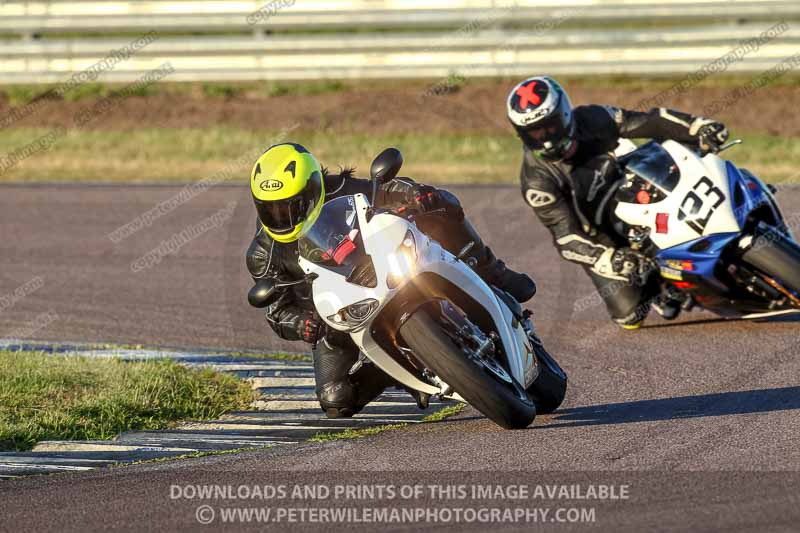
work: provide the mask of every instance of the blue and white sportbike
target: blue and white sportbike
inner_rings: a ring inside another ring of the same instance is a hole
[[[677,296],[685,310],[697,306],[725,317],[754,318],[800,311],[800,249],[774,197],[775,190],[750,173],[713,153],[704,155],[674,141],[657,142],[651,141],[619,157],[625,178],[615,196],[614,217],[617,230],[637,249],[653,259],[659,271],[663,289]],[[721,151],[741,142],[737,140],[722,147]]]

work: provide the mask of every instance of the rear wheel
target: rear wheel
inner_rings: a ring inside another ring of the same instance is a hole
[[[518,429],[527,427],[534,420],[536,413],[536,406],[519,383],[505,372],[510,382],[500,378],[497,371],[484,364],[469,359],[455,343],[442,330],[442,326],[424,310],[420,310],[409,318],[400,330],[400,334],[419,360],[456,391],[470,404],[494,422],[507,429]]]
[[[758,227],[756,235],[749,249],[746,250],[742,256],[743,260],[774,280],[784,288],[794,293],[795,297],[800,295],[800,246],[784,234],[769,226],[763,224]],[[795,303],[797,303],[797,298],[792,298]]]

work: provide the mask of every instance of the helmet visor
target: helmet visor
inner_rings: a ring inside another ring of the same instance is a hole
[[[295,196],[285,199],[273,201],[255,200],[255,204],[259,219],[263,225],[271,231],[278,234],[291,232],[301,223],[307,219],[317,205],[322,200],[321,177],[319,172],[314,172],[304,190]]]
[[[571,125],[566,117],[560,113],[556,113],[551,116],[527,127],[522,127],[518,129],[519,135],[524,143],[532,150],[543,150],[558,146],[571,135]]]

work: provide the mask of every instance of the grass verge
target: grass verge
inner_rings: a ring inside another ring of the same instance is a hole
[[[193,82],[163,82],[138,89],[133,93],[141,96],[158,95],[176,95],[196,99],[212,98],[227,99],[243,97],[253,99],[285,95],[304,96],[342,92],[356,89],[383,90],[401,87],[417,90],[439,81],[439,77],[429,79],[363,80],[333,79],[308,80],[301,83],[290,81]],[[685,76],[620,74],[616,75],[562,75],[558,77],[563,86],[572,87],[578,86],[621,90],[637,90],[660,91],[671,87],[682,80]],[[40,97],[56,86],[51,84],[15,84],[0,86],[0,99],[14,106],[26,104]],[[62,95],[65,101],[83,101],[103,98],[128,85],[108,83],[83,83]],[[742,86],[752,80],[752,74],[722,73],[701,80],[695,85],[700,88],[734,88]],[[470,80],[484,84],[510,85],[519,81],[518,77],[489,77],[470,76]],[[800,85],[800,75],[791,72],[772,81],[770,87],[792,87]]]
[[[229,99],[242,97],[251,98],[263,98],[286,95],[305,96],[341,92],[358,86],[352,82],[331,79],[325,80],[307,81],[303,83],[270,81],[256,82],[213,83],[209,82],[161,83],[130,89],[127,84],[86,83],[78,85],[58,98],[71,102],[102,99],[111,96],[114,92],[124,88],[137,96],[166,95],[177,95],[194,99]],[[34,84],[0,86],[0,100],[4,100],[13,106],[25,105],[38,98],[44,97],[56,85]]]
[[[231,165],[245,153],[267,145],[278,133],[273,131],[249,131],[232,128],[196,129],[165,128],[130,131],[72,131],[56,141],[49,151],[36,153],[0,174],[0,182],[48,181],[53,182],[192,182],[213,176]],[[426,183],[517,183],[521,153],[518,140],[511,135],[461,134],[341,135],[333,136],[323,132],[299,132],[292,133],[292,140],[308,146],[323,163],[335,169],[338,165],[355,165],[363,176],[373,157],[387,146],[398,146],[407,160],[403,173]],[[772,183],[800,183],[800,138],[789,138],[737,131],[736,135],[745,140],[744,144],[729,151],[724,155]],[[40,128],[14,128],[0,137],[0,154],[9,153],[47,134],[48,130]],[[230,182],[244,184],[249,170],[249,163],[242,163],[230,176]]]
[[[132,430],[163,429],[178,421],[188,419],[213,419],[226,412],[247,407],[254,397],[250,386],[232,376],[219,373],[209,369],[191,369],[168,360],[140,362],[126,362],[116,359],[97,359],[74,356],[49,355],[39,352],[20,352],[0,351],[0,450],[28,450],[41,440],[99,440],[112,438],[124,431]]]
[[[427,416],[423,418],[423,422],[438,422],[455,415],[459,413],[466,408],[466,404],[461,403],[457,403],[457,404],[446,407]]]

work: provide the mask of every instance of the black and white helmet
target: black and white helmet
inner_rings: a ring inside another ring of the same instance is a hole
[[[571,103],[566,93],[556,81],[548,77],[532,77],[516,85],[509,94],[507,102],[507,116],[524,144],[537,155],[548,159],[557,160],[563,159],[573,149],[575,127]]]

